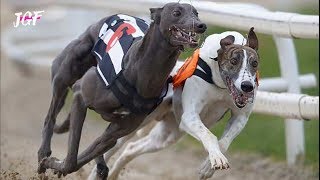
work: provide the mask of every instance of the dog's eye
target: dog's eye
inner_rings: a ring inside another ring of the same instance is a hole
[[[258,65],[258,62],[255,60],[251,62],[251,64],[255,69]]]
[[[173,14],[176,18],[177,17],[181,15],[181,12],[179,11],[174,11]]]
[[[233,65],[237,65],[238,61],[236,58],[232,58],[230,61],[231,64]]]

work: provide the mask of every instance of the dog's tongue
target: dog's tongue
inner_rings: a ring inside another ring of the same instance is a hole
[[[240,98],[237,100],[239,104],[244,104],[245,102],[246,101],[242,98]]]
[[[246,95],[242,94],[241,93],[238,99],[238,102],[242,104],[246,103],[247,99]]]
[[[249,96],[251,95],[245,94],[240,94],[237,99],[238,102],[242,104],[251,103],[253,103],[253,97]]]

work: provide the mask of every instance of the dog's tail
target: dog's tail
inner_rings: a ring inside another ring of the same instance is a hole
[[[67,118],[63,123],[59,125],[55,124],[54,127],[53,132],[54,130],[54,133],[58,134],[62,134],[67,132],[69,131],[70,123],[70,113]]]

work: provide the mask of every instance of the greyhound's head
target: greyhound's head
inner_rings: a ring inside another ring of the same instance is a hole
[[[246,45],[242,45],[234,44],[235,36],[230,35],[220,40],[220,44],[221,48],[218,50],[218,54],[217,61],[218,61],[220,74],[223,80],[230,92],[233,98],[235,105],[239,108],[243,108],[248,102],[251,103],[253,102],[255,91],[258,85],[257,78],[257,73],[259,62],[259,57],[257,52],[258,48],[258,41],[257,37],[252,28],[251,28],[248,34],[248,37]]]
[[[197,38],[197,33],[204,33],[206,29],[206,25],[199,20],[197,11],[192,5],[188,4],[172,3],[167,3],[164,7],[160,8],[151,8],[150,10],[151,14],[151,18],[155,24],[159,25],[159,29],[164,37],[171,45],[176,46],[180,46],[184,47],[188,46],[194,48],[198,45],[199,42]]]

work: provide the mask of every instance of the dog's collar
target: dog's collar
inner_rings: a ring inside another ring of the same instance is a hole
[[[210,67],[203,59],[199,57],[198,64],[197,64],[201,69],[196,68],[196,69],[193,74],[194,75],[198,76],[199,77],[209,83],[214,85],[219,88],[223,89],[227,89],[226,88],[218,86],[214,81],[212,77],[213,77],[212,75],[212,71]]]
[[[207,63],[202,59],[199,57],[197,65],[202,69],[203,70],[201,70],[197,68],[195,70],[193,74],[194,75],[198,76],[199,77],[207,82],[211,84],[214,84],[212,77],[212,73],[211,69]]]
[[[219,61],[218,60],[217,56],[216,58],[208,57],[211,59],[215,61]]]

